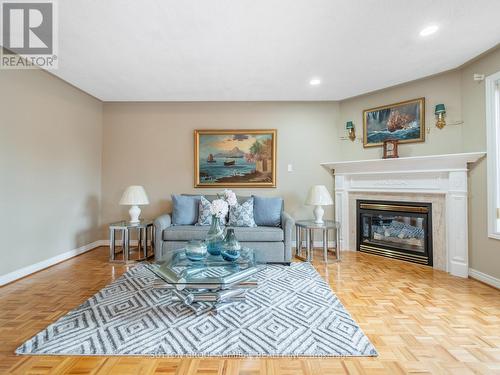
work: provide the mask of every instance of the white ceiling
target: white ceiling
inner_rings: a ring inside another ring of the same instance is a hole
[[[427,76],[456,67],[500,42],[500,0],[204,0],[59,0],[59,69],[53,73],[103,101],[229,101],[252,100],[338,100]],[[419,37],[420,29],[435,23],[441,27],[436,34],[426,38]],[[320,77],[323,84],[310,87],[309,79]]]

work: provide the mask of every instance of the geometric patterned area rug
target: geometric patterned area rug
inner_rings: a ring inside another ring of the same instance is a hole
[[[138,265],[99,292],[77,308],[55,322],[26,342],[16,350],[16,354],[35,355],[103,355],[158,356],[256,356],[265,357],[302,356],[376,356],[377,352],[369,340],[351,317],[326,283],[309,263],[292,263],[291,266],[275,265],[266,266],[256,275],[260,286],[247,292],[247,299],[217,313],[208,312],[197,316],[180,302],[171,302],[171,291],[152,287],[157,277],[143,264]]]

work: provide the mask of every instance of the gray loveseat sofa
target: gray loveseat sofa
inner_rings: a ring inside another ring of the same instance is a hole
[[[271,263],[290,263],[292,254],[291,246],[292,232],[294,225],[294,219],[288,214],[282,208],[279,226],[235,227],[233,227],[238,240],[244,246],[254,249],[257,261]],[[155,240],[155,260],[160,261],[167,260],[171,256],[172,251],[183,247],[190,240],[205,240],[209,226],[188,225],[172,225],[172,214],[164,214],[154,220]],[[238,202],[242,203],[251,197],[238,196]],[[216,198],[214,196],[204,196],[210,201]]]

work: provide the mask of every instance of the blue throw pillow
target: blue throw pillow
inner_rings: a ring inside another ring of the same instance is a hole
[[[172,225],[192,225],[196,223],[198,219],[198,208],[201,196],[192,196],[176,195],[172,195],[173,208],[172,217]]]
[[[253,196],[254,200],[254,219],[257,226],[270,226],[277,227],[281,225],[281,215],[283,207],[283,202],[282,198],[278,197],[263,197]]]
[[[251,198],[241,204],[237,204],[229,208],[229,226],[242,227],[255,227],[256,225],[254,219],[254,200],[255,199]]]

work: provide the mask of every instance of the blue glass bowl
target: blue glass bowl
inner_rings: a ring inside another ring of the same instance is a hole
[[[189,241],[187,245],[186,244],[185,253],[187,258],[192,261],[199,261],[204,260],[207,254],[207,247],[205,243],[201,241]]]
[[[230,262],[235,261],[240,257],[240,251],[236,250],[223,250],[221,253],[223,259]]]

